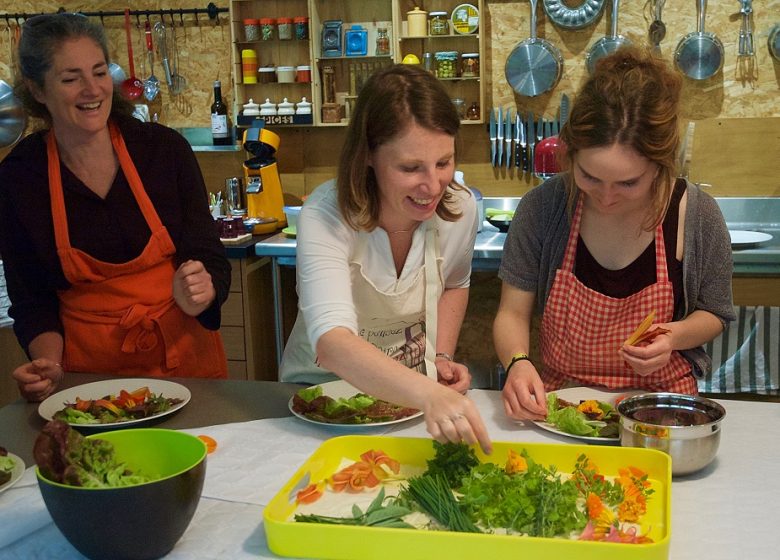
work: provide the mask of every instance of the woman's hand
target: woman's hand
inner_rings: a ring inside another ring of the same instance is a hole
[[[513,365],[506,380],[502,393],[505,410],[507,415],[512,418],[522,420],[528,419],[533,420],[542,420],[547,417],[546,394],[543,383],[536,369],[529,360],[520,360]]]
[[[619,351],[626,364],[639,375],[644,377],[648,376],[662,368],[669,362],[673,349],[672,330],[669,324],[659,324],[649,327],[652,329],[656,327],[661,327],[670,331],[664,334],[659,335],[649,343],[640,344],[636,346],[632,345],[623,346]]]
[[[173,278],[173,297],[177,304],[187,315],[195,317],[201,313],[210,306],[216,296],[211,276],[201,261],[188,260],[180,265]]]
[[[472,376],[465,365],[450,360],[444,357],[437,357],[435,362],[437,370],[437,377],[440,384],[450,388],[460,393],[464,393],[470,388]]]
[[[465,442],[470,445],[478,443],[486,454],[492,453],[492,445],[487,430],[475,405],[469,398],[440,384],[430,384],[433,389],[425,400],[425,405],[423,409],[427,430],[432,437],[441,443],[453,442],[454,443]]]
[[[13,377],[17,382],[21,395],[27,400],[31,402],[39,402],[52,395],[64,376],[64,372],[60,364],[46,358],[38,358],[15,369],[12,374]]]

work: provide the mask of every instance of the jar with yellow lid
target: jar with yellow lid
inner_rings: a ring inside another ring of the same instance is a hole
[[[449,30],[448,13],[445,11],[431,11],[429,15],[429,34],[432,36],[438,36],[449,35]]]

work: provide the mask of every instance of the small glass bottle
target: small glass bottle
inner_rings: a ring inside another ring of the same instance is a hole
[[[478,102],[474,101],[467,110],[466,115],[467,120],[480,120],[480,108]]]
[[[378,28],[377,31],[376,43],[376,47],[375,56],[385,56],[390,54],[390,43],[388,35],[386,28]]]
[[[480,70],[479,53],[465,53],[461,55],[461,77],[478,77]]]

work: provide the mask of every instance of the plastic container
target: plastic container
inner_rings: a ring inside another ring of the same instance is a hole
[[[276,22],[274,18],[259,18],[260,34],[260,39],[264,41],[273,40],[275,36],[275,32]]]
[[[254,84],[258,82],[257,71],[257,53],[252,49],[243,49],[241,54],[243,83],[248,84]]]
[[[244,26],[245,38],[246,41],[258,41],[260,38],[260,27],[258,19],[243,19]]]
[[[407,12],[407,37],[423,37],[427,36],[427,12],[415,6],[415,8]]]
[[[435,53],[436,69],[435,73],[437,78],[442,79],[455,78],[458,74],[457,63],[458,55],[458,51],[440,51]]]
[[[461,77],[478,77],[480,72],[480,57],[479,53],[465,53],[461,55],[460,73]]]
[[[293,18],[285,17],[281,17],[276,19],[277,27],[277,31],[279,40],[291,40],[293,37]]]
[[[296,67],[296,76],[295,81],[299,83],[307,83],[311,82],[311,66],[305,65],[301,65]]]
[[[451,20],[453,33],[458,34],[472,34],[478,31],[480,18],[478,9],[472,4],[465,3],[457,6],[453,9]]]
[[[359,25],[355,24],[345,31],[345,47],[347,56],[367,56],[367,30]]]
[[[294,66],[280,66],[276,68],[277,77],[278,83],[295,83],[296,69]]]
[[[258,82],[262,84],[273,83],[277,82],[276,67],[258,67]]]
[[[296,40],[309,40],[309,18],[306,16],[298,16],[293,18],[293,22],[294,26]]]
[[[429,34],[432,36],[436,36],[449,35],[449,30],[448,13],[445,11],[431,11],[429,15]]]

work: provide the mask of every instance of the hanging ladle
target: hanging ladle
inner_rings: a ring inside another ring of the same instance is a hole
[[[130,26],[129,9],[125,9],[125,28],[127,40],[127,46],[128,52],[130,77],[120,83],[120,89],[123,96],[127,99],[132,101],[140,97],[144,91],[144,84],[135,76],[132,46],[132,40]]]
[[[666,27],[662,19],[662,11],[666,0],[654,0],[654,18],[649,27],[649,37],[653,46],[653,50],[657,52],[660,51],[660,42],[665,38],[666,32]]]

